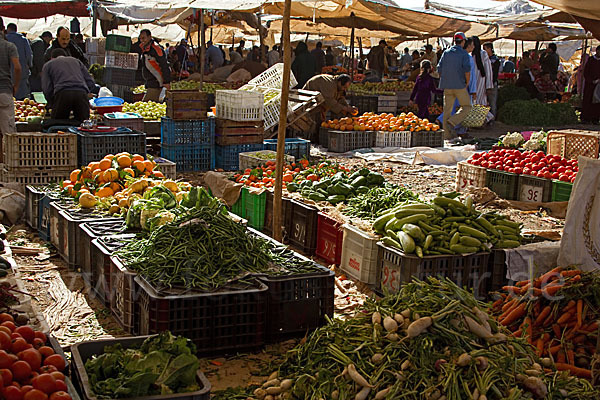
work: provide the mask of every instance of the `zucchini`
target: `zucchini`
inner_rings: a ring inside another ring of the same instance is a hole
[[[407,223],[409,224],[405,224],[402,228],[402,232],[403,231],[407,233],[416,241],[422,241],[426,238],[422,231],[419,227],[413,224]]]
[[[388,220],[388,221],[384,226],[382,229],[382,231],[386,232],[389,230],[395,231],[395,225],[397,221],[397,220],[392,214],[392,218]]]
[[[412,254],[415,250],[416,246],[414,241],[411,236],[406,233],[406,232],[401,231],[398,233],[398,237],[402,246],[403,251],[407,254]]]
[[[478,247],[482,245],[481,241],[475,238],[468,236],[461,236],[459,242],[463,245],[473,247]]]
[[[466,211],[466,206],[462,203],[459,201],[452,199],[444,197],[439,197],[434,198],[433,203],[443,208],[447,208],[451,205],[458,210]]]
[[[423,258],[423,250],[420,246],[416,246],[415,251],[416,255],[420,258]]]
[[[491,234],[495,236],[498,236],[498,232],[492,224],[486,219],[482,216],[481,216],[474,220],[478,223],[486,230]]]
[[[499,248],[515,248],[520,246],[521,245],[520,242],[512,240],[501,240],[497,242],[494,247]]]
[[[413,214],[415,215],[408,216],[397,220],[395,225],[394,230],[398,230],[402,228],[405,224],[413,224],[419,222],[417,221],[425,220],[429,217],[428,216],[424,214]]]
[[[387,222],[394,218],[394,213],[389,213],[381,216],[376,219],[373,224],[373,230],[376,232],[384,232],[384,228]]]
[[[488,236],[484,233],[478,230],[468,226],[464,225],[460,225],[458,229],[459,231],[465,235],[471,236],[477,238],[485,240],[489,240]]]
[[[478,249],[477,247],[466,246],[459,244],[455,244],[450,246],[450,250],[456,253],[461,254],[476,253]]]
[[[430,206],[439,216],[444,217],[446,214],[446,210],[443,208],[435,204],[430,204]]]
[[[456,232],[451,238],[450,242],[450,246],[452,246],[458,244],[460,240],[460,236],[459,232]]]
[[[433,241],[433,237],[430,233],[425,239],[425,241],[423,246],[423,250],[428,250],[428,249],[431,245]]]
[[[403,249],[400,243],[391,238],[387,236],[382,238],[383,243],[387,246],[393,247],[398,249],[403,250]]]

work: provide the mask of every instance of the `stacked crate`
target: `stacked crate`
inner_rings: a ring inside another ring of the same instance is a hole
[[[85,40],[86,51],[86,55],[90,64],[90,65],[95,64],[104,65],[105,59],[105,38],[89,38]]]
[[[104,61],[105,67],[103,79],[106,86],[110,89],[114,96],[122,98],[127,101],[132,101],[133,97],[132,88],[136,86],[136,72],[138,68],[138,63],[139,55],[136,53],[130,53],[131,47],[131,38],[126,36],[116,35],[111,35],[106,36],[105,47],[105,54]]]
[[[214,168],[215,159],[214,154],[214,142],[215,122],[215,118],[209,118],[190,120],[182,120],[165,117],[161,119],[161,156],[175,163],[178,172],[193,171],[206,171]]]
[[[4,163],[0,169],[0,181],[28,185],[40,185],[62,181],[68,178],[71,171],[77,167],[77,137],[72,133],[55,133],[22,132],[18,133],[4,133],[2,142],[3,158]]]

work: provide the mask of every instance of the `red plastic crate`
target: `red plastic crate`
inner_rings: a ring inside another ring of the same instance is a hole
[[[343,240],[343,233],[342,224],[334,220],[323,213],[319,211],[318,215],[317,226],[317,245],[315,253],[318,257],[330,264],[340,265],[341,261],[341,257]]]

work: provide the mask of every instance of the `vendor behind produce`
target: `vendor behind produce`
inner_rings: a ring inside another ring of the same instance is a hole
[[[349,105],[344,97],[345,93],[349,88],[351,83],[351,79],[349,75],[345,74],[334,76],[326,74],[322,74],[313,77],[307,81],[303,88],[305,90],[320,92],[324,96],[325,101],[318,111],[318,113],[315,117],[316,123],[316,128],[311,139],[313,143],[318,143],[318,134],[321,123],[325,120],[325,115],[328,110],[334,114],[339,114],[352,115],[356,113],[357,109]]]
[[[44,94],[48,102],[52,109],[51,119],[62,120],[68,119],[72,110],[75,120],[83,122],[88,119],[90,115],[89,94],[92,92],[97,93],[99,88],[95,83],[84,64],[76,58],[68,56],[65,50],[61,49],[54,49],[51,55],[52,59],[45,64],[42,70],[42,86]]]
[[[141,29],[138,40],[132,47],[132,52],[140,53],[140,60],[143,66],[142,73],[145,83],[146,93],[142,101],[151,101],[158,102],[162,88],[170,89],[171,75],[166,53],[162,47],[152,39],[151,32],[147,29]]]
[[[77,59],[83,63],[87,67],[89,67],[89,63],[84,54],[79,47],[71,38],[69,29],[64,27],[59,27],[57,31],[57,35],[56,39],[52,42],[51,46],[46,50],[44,58],[47,63],[51,58],[52,51],[55,49],[63,49],[67,54],[67,56],[73,57]]]

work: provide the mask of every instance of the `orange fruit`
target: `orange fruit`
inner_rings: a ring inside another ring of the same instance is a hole
[[[72,196],[74,196],[73,190],[73,186],[74,185],[70,184],[64,187],[67,192]]]
[[[84,167],[82,171],[82,178],[85,179],[91,179],[92,177],[92,172],[93,170],[89,167]]]
[[[125,155],[121,155],[117,157],[117,160],[119,167],[124,168],[131,166],[132,162],[132,161],[130,157]]]
[[[70,180],[66,180],[62,182],[62,187],[65,188],[70,185],[73,186],[71,181]]]
[[[121,152],[117,154],[116,153],[116,157],[118,157],[123,156],[123,155],[128,157],[131,158],[131,157],[130,153],[126,152]]]
[[[112,161],[115,157],[115,156],[111,154],[106,154],[108,155],[105,155],[104,159],[108,159]]]
[[[129,168],[124,168],[123,171],[129,174],[133,177],[135,177],[135,173],[133,169]]]
[[[155,165],[152,161],[148,160],[147,159],[144,163],[146,171],[151,171],[153,170]]]
[[[113,193],[116,193],[121,191],[122,189],[121,185],[119,183],[115,182],[111,182],[110,185],[110,187],[113,191]]]
[[[89,168],[93,171],[97,169],[99,169],[99,162],[90,162],[88,165]]]
[[[122,208],[127,207],[129,206],[128,199],[124,198],[120,200],[119,201],[118,206]]]
[[[100,175],[100,177],[103,172],[102,170],[98,168],[98,169],[93,170],[92,174],[92,178],[95,179]]]
[[[79,179],[81,171],[80,169],[74,169],[70,174],[70,181],[73,182],[77,182]]]
[[[110,168],[106,170],[103,175],[105,181],[109,182],[113,182],[119,179],[119,175],[118,171],[114,168]]]
[[[140,160],[135,160],[133,163],[133,167],[139,171],[142,172],[144,172],[146,168],[146,166],[144,162]]]
[[[106,186],[105,186],[96,191],[96,196],[100,197],[101,198],[112,196],[114,193],[112,189],[110,187]]]
[[[99,164],[99,169],[103,171],[105,171],[112,167],[112,161],[108,159],[104,158],[106,159],[101,160]]]
[[[85,193],[81,195],[79,199],[79,203],[82,207],[87,208],[92,208],[96,205],[97,201],[95,197],[89,193]]]
[[[134,162],[137,161],[144,161],[145,159],[144,157],[138,154],[135,154],[132,158],[132,159]]]
[[[165,177],[163,173],[160,171],[153,171],[152,173],[154,177],[159,178],[163,178]]]

